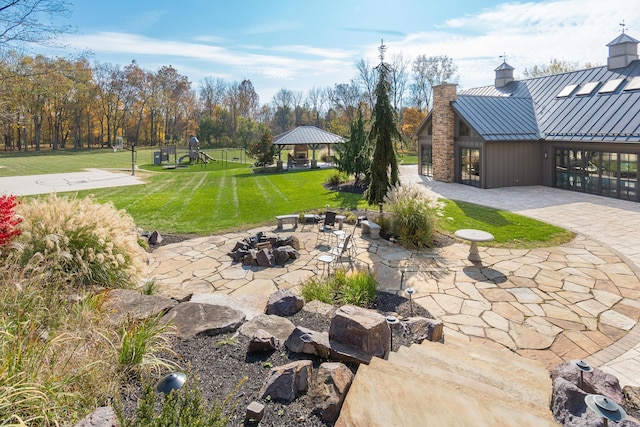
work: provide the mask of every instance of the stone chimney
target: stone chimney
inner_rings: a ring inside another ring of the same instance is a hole
[[[496,74],[495,81],[495,87],[499,88],[503,87],[509,83],[509,82],[514,81],[513,73],[514,67],[507,64],[505,60],[499,67],[494,70]]]
[[[639,41],[628,35],[623,32],[622,34],[608,44],[609,50],[609,56],[607,62],[607,66],[609,70],[627,67],[632,61],[639,59],[638,52],[638,45]]]
[[[451,102],[456,101],[457,97],[457,84],[444,83],[433,87],[432,131],[432,158],[433,176],[434,180],[446,182],[454,182],[455,159],[454,152],[455,117]]]

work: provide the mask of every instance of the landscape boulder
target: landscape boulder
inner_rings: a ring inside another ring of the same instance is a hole
[[[148,238],[148,243],[152,245],[159,245],[163,241],[162,237],[158,231],[156,230],[151,233]]]
[[[314,406],[313,413],[317,414],[325,423],[334,424],[338,418],[344,400],[354,378],[353,374],[344,364],[335,362],[328,362],[320,364],[316,376],[311,385],[309,396]]]
[[[318,332],[304,327],[298,326],[292,332],[285,342],[285,346],[292,352],[316,355],[325,359],[329,358],[331,354],[331,350],[328,335],[326,332]]]
[[[239,329],[240,333],[248,337],[253,336],[257,330],[262,329],[268,332],[279,339],[280,343],[286,341],[295,328],[295,326],[289,319],[273,315],[268,315],[263,313],[254,317],[249,321],[245,322]]]
[[[301,297],[294,294],[289,289],[281,289],[270,295],[267,304],[266,314],[282,316],[291,316],[301,310],[304,305],[304,301]]]
[[[268,248],[262,248],[264,249],[259,249],[256,253],[256,262],[258,267],[271,267],[272,263],[270,251]]]
[[[274,336],[270,333],[263,329],[258,329],[253,335],[250,339],[247,350],[248,353],[262,352],[267,351],[272,351],[278,349],[280,345],[280,340]]]
[[[622,404],[628,414],[636,418],[640,419],[640,387],[630,386],[626,385],[623,389],[623,396],[624,396]]]
[[[118,419],[112,407],[107,406],[98,408],[92,413],[88,415],[80,421],[75,424],[74,427],[119,427]]]
[[[441,340],[443,336],[443,324],[441,320],[432,319],[423,317],[410,317],[398,324],[402,326],[402,332],[405,337],[410,337],[412,341],[419,343],[423,342],[425,340],[433,342],[437,342]]]
[[[589,394],[598,394],[603,395],[613,400],[618,404],[622,404],[623,396],[619,381],[614,375],[609,374],[598,368],[594,368],[592,372],[583,372],[583,390]],[[559,377],[563,378],[580,388],[580,371],[572,362],[565,362],[555,367],[551,372],[551,376],[552,380]]]
[[[374,311],[350,305],[345,305],[336,310],[330,324],[329,337],[331,348],[341,353],[348,352],[368,363],[372,356],[383,358],[389,350],[390,344],[390,330],[384,316]]]
[[[145,295],[138,291],[125,289],[113,289],[108,291],[105,306],[105,312],[109,314],[109,320],[114,324],[118,324],[127,319],[136,320],[140,320],[159,315],[165,313],[178,304],[178,302],[170,298],[153,295]]]
[[[271,369],[267,378],[260,391],[261,400],[269,397],[272,400],[284,403],[289,403],[301,395],[307,392],[312,373],[312,362],[309,360],[296,361],[277,367]]]
[[[186,302],[177,305],[162,317],[161,321],[172,324],[176,329],[178,337],[182,339],[189,339],[198,336],[209,336],[221,334],[234,331],[240,327],[245,319],[245,315],[240,311],[224,306],[191,302]]]

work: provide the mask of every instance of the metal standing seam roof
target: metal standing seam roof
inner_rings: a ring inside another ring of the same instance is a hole
[[[344,142],[347,140],[340,136],[313,126],[300,126],[277,135],[273,139],[273,144],[278,145],[290,145],[313,144],[332,144]]]
[[[631,78],[640,75],[640,59],[623,68],[608,71],[606,66],[511,82],[500,88],[488,86],[463,90],[458,93],[458,99],[452,103],[452,107],[486,140],[530,140],[534,139],[579,141],[640,142],[640,90],[625,91],[625,87]],[[571,96],[558,98],[557,94],[567,85],[576,84],[580,87],[589,82],[601,82],[589,95],[575,95],[576,89]],[[625,79],[616,90],[610,93],[599,93],[598,89],[608,80]],[[535,122],[536,130],[532,128]]]

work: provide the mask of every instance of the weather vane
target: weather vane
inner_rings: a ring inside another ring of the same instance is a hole
[[[625,28],[626,26],[624,22],[624,18],[622,21],[623,22],[619,24],[622,28],[622,34],[626,33],[625,32]]]
[[[504,61],[502,62],[506,63],[506,59],[507,57],[506,53],[503,53],[503,55],[500,55],[500,58]]]

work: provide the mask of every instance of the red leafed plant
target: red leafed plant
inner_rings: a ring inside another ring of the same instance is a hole
[[[0,197],[0,246],[6,245],[16,236],[20,235],[21,230],[18,228],[18,224],[23,220],[15,214],[14,209],[19,203],[15,195],[4,195]]]

